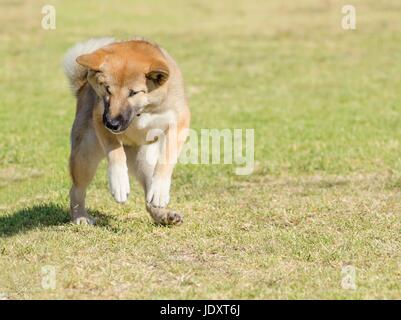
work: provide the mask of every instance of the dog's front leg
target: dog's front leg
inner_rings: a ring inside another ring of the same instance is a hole
[[[156,222],[163,224],[180,224],[183,220],[182,215],[166,208],[170,199],[170,189],[173,170],[178,158],[181,149],[187,135],[187,123],[179,125],[178,129],[174,126],[168,129],[164,138],[164,141],[160,141],[161,145],[161,151],[158,155],[158,159],[151,177],[149,185],[146,189],[146,208]]]
[[[180,148],[177,141],[177,130],[175,126],[169,128],[158,142],[159,146],[159,151],[156,155],[152,155],[152,158],[156,157],[157,159],[151,179],[150,184],[147,188],[146,197],[146,202],[154,207],[164,208],[168,205],[170,198],[171,179],[174,167],[175,166]]]
[[[127,164],[126,156],[122,141],[115,135],[106,130],[102,122],[102,114],[94,112],[94,125],[97,137],[107,157],[108,163],[108,175],[109,189],[115,200],[119,203],[123,203],[127,201],[128,195],[130,192],[130,188]]]
[[[114,145],[112,146],[108,146],[107,154],[108,164],[108,173],[109,187],[110,191],[114,198],[118,203],[123,203],[127,201],[128,196],[130,192],[130,187],[126,157],[123,146],[121,145]]]
[[[163,148],[162,152],[158,154],[159,160],[152,171],[150,170],[144,174],[148,177],[146,177],[145,198],[146,198],[146,208],[156,223],[165,225],[176,224],[180,224],[183,220],[182,215],[174,211],[167,208],[170,198],[170,193],[171,179],[174,166],[174,162],[167,162],[174,159],[164,159],[160,161],[166,154],[166,149]]]

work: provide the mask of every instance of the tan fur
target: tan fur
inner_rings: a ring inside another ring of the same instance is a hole
[[[87,214],[85,207],[85,199],[86,189],[91,181],[101,160],[107,157],[110,188],[117,202],[125,202],[129,190],[128,171],[137,177],[144,189],[147,202],[146,208],[157,224],[177,224],[182,222],[182,216],[166,208],[169,198],[169,191],[174,165],[186,137],[185,132],[189,128],[190,114],[184,92],[182,76],[178,66],[168,53],[154,44],[142,39],[137,39],[129,41],[112,43],[95,51],[78,56],[76,60],[79,65],[87,69],[84,77],[73,76],[69,79],[76,90],[77,100],[76,116],[71,133],[71,146],[70,169],[73,185],[70,192],[70,202],[72,219],[76,223],[94,223],[94,219]],[[159,129],[165,132],[165,143],[156,139],[149,141],[146,136],[153,129]],[[148,154],[154,161],[147,161]]]

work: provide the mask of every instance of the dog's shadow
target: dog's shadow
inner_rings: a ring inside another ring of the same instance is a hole
[[[52,203],[47,203],[45,204],[37,205],[19,210],[4,216],[0,216],[0,237],[7,237],[33,229],[64,225],[71,223],[70,214],[66,207]],[[102,226],[107,226],[110,218],[99,212],[90,212],[90,214],[95,216]]]

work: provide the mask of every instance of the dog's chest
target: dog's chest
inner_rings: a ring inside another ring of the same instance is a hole
[[[136,116],[132,121],[130,125],[124,133],[122,137],[123,139],[123,143],[127,145],[142,145],[151,143],[155,141],[155,137],[166,131],[170,127],[174,127],[176,124],[176,116],[174,111],[170,110],[162,113],[153,114],[151,113],[143,113],[139,116]]]

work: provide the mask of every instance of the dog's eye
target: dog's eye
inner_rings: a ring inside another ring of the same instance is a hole
[[[110,88],[110,86],[106,85],[105,87],[106,91],[109,95],[111,95]]]
[[[129,97],[133,97],[134,95],[138,93],[138,92],[135,91],[131,89],[129,92]]]
[[[135,91],[131,89],[129,92],[129,97],[132,97],[137,94],[141,92],[145,93],[145,91],[143,90]]]

